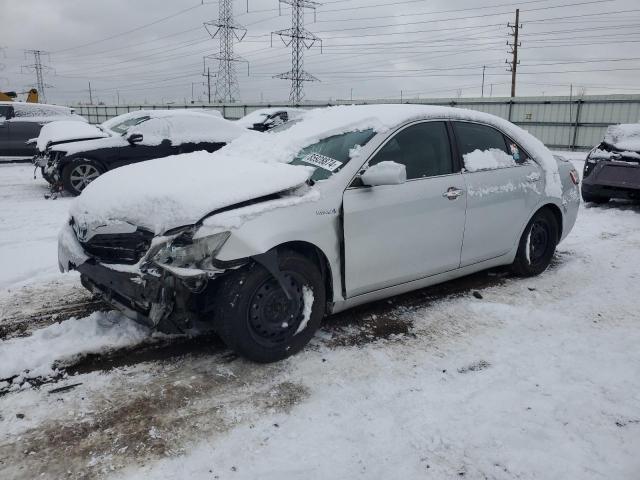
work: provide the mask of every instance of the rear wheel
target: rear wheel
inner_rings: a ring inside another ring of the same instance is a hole
[[[547,209],[542,209],[535,214],[526,227],[521,238],[516,256],[511,268],[514,273],[520,276],[533,276],[538,275],[547,269],[555,252],[556,246],[559,240],[559,228],[555,217],[552,212]]]
[[[285,251],[279,255],[279,267],[289,295],[285,291],[278,280],[264,267],[254,262],[229,274],[222,282],[217,291],[214,312],[214,321],[218,332],[227,346],[243,356],[255,362],[266,363],[281,360],[299,351],[310,341],[320,324],[325,312],[325,289],[322,277],[316,265],[305,257],[295,252]]]
[[[84,189],[90,183],[103,173],[104,173],[103,168],[96,162],[90,159],[81,158],[74,160],[69,164],[65,166],[62,172],[62,181],[65,190],[74,195],[79,195]]]

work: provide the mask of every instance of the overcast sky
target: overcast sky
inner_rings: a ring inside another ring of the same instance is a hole
[[[586,88],[586,94],[640,93],[640,2],[636,0],[526,0],[518,3],[505,0],[328,0],[304,18],[307,29],[323,39],[322,54],[318,44],[305,52],[305,69],[321,81],[305,84],[306,100],[324,102],[337,99],[395,98],[438,97],[475,97],[481,94],[483,64],[486,68],[485,96],[508,96],[511,76],[507,71],[509,22],[514,23],[515,8],[520,8],[521,42],[517,95],[568,95],[571,82],[576,92]],[[0,0],[0,47],[6,47],[0,54],[0,89],[21,91],[35,84],[35,74],[23,66],[34,62],[23,50],[40,49],[51,53],[42,59],[52,69],[45,71],[48,101],[58,103],[88,102],[88,84],[90,80],[95,101],[111,104],[117,102],[179,102],[206,99],[203,72],[203,56],[218,53],[218,41],[210,38],[202,23],[218,17],[218,3],[195,0]],[[271,41],[270,32],[291,27],[291,8],[284,4],[279,17],[278,0],[247,0],[234,0],[235,20],[247,28],[246,38],[235,46],[235,52],[250,62],[250,76],[242,63],[237,66],[241,102],[288,100],[291,82],[272,77],[291,68],[291,52],[277,36]],[[208,62],[213,75],[217,69],[216,61]]]

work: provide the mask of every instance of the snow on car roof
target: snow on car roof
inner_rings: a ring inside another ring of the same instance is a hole
[[[640,124],[620,124],[609,126],[605,135],[604,142],[620,150],[624,150],[640,152]]]
[[[288,112],[290,120],[301,117],[307,110],[284,107],[274,107],[272,108],[267,108],[259,109],[249,113],[235,122],[245,128],[249,128],[263,120],[265,116],[272,115],[276,113],[284,111]]]
[[[543,143],[526,131],[499,117],[481,112],[459,108],[424,105],[393,104],[385,105],[338,106],[306,111],[302,120],[285,130],[266,135],[248,132],[215,154],[220,157],[234,159],[250,159],[266,162],[290,162],[300,150],[325,138],[347,132],[371,129],[379,133],[384,133],[408,121],[426,119],[448,119],[480,122],[498,128],[519,143],[538,162],[545,172],[547,196],[561,197],[562,190],[557,163],[552,154]]]
[[[162,111],[149,120],[129,128],[126,133],[142,133],[144,145],[159,145],[163,140],[170,139],[174,145],[195,142],[227,143],[247,132],[233,122],[216,116],[197,112],[186,112],[181,110],[176,114],[167,114],[168,111]],[[69,155],[99,148],[109,148],[127,145],[126,139],[118,134],[112,137],[57,145],[53,149],[57,151],[64,151]]]
[[[175,144],[204,142],[227,143],[242,135],[246,131],[231,121],[209,114],[194,112],[182,112],[178,114],[155,115],[149,120],[129,128],[126,134],[141,133],[144,138],[143,143],[147,145],[158,144],[164,139],[169,139]]]
[[[105,128],[110,129],[112,126],[130,119],[145,117],[146,116],[151,118],[173,116],[200,114],[209,115],[215,117],[222,118],[222,114],[218,110],[210,109],[199,109],[172,109],[150,110],[138,110],[119,115],[107,120],[101,124]]]

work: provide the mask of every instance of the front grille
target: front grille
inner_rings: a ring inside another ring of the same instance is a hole
[[[144,230],[139,229],[132,233],[104,234],[99,234],[94,236],[86,242],[82,242],[82,246],[85,252],[97,259],[100,263],[117,264],[127,264],[131,265],[137,263],[149,249],[154,233]]]

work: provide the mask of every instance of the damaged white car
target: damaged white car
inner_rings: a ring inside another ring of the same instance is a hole
[[[537,275],[548,267],[558,243],[572,230],[579,206],[578,175],[570,163],[555,159],[542,143],[511,123],[487,114],[445,107],[392,105],[384,106],[344,106],[311,111],[301,121],[280,127],[271,136],[249,132],[214,154],[193,153],[128,166],[106,174],[90,184],[73,205],[70,219],[58,238],[60,269],[80,271],[83,285],[131,317],[154,328],[177,332],[206,328],[215,329],[232,350],[257,362],[274,362],[298,351],[310,340],[326,314],[501,265],[509,265],[517,275]]]

